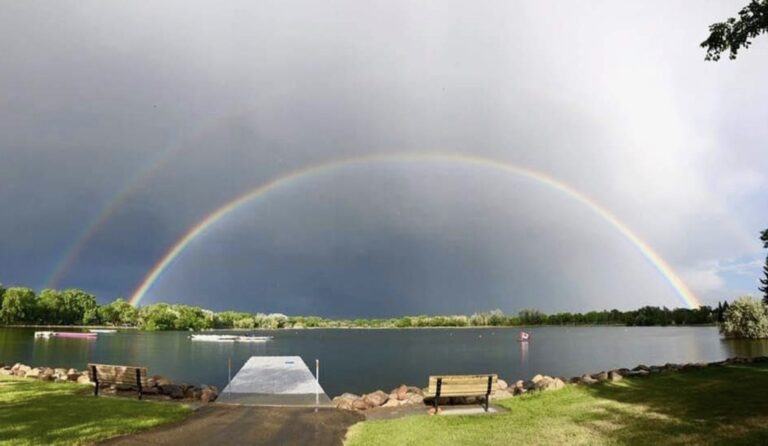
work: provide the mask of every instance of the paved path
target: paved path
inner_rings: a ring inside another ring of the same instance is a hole
[[[322,446],[341,445],[348,427],[364,419],[362,415],[354,412],[335,409],[320,409],[316,412],[311,408],[279,407],[256,407],[215,404],[210,404],[198,410],[186,420],[180,423],[106,441],[103,445],[136,446],[159,445],[213,445],[217,446],[236,445],[311,445]]]

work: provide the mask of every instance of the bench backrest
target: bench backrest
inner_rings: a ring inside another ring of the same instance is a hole
[[[137,375],[142,388],[147,388],[147,369],[144,367],[139,367],[112,365],[95,364],[88,364],[87,368],[91,381],[108,384],[120,384],[137,386]],[[96,374],[94,377],[94,370]]]
[[[498,378],[496,374],[488,374],[486,375],[444,375],[430,376],[429,381],[428,394],[444,396],[483,396],[492,392],[496,385]]]

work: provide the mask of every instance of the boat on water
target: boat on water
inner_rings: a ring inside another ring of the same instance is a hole
[[[218,342],[234,342],[237,336],[231,335],[210,335],[194,334],[190,336],[191,340],[195,341]]]
[[[227,335],[192,334],[189,338],[194,341],[217,342],[266,342],[274,338],[271,336],[249,336]]]
[[[83,332],[65,332],[43,331],[35,331],[35,338],[49,338],[53,337],[62,338],[87,339],[94,339],[97,337],[97,333]]]
[[[114,329],[90,329],[89,331],[92,333],[104,334],[108,334],[115,333],[118,331]]]
[[[266,342],[271,340],[274,338],[271,336],[238,336],[236,340],[238,342]]]
[[[518,337],[518,342],[528,342],[530,338],[530,333],[529,333],[525,331],[521,330]]]

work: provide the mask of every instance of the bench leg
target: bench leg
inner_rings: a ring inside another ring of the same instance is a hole
[[[94,366],[91,367],[94,381],[94,396],[98,396],[99,390],[99,383],[98,379],[97,368]]]
[[[489,401],[490,395],[486,395],[485,402],[485,412],[488,412],[489,408]]]
[[[136,377],[138,393],[138,399],[140,400],[142,399],[143,391],[141,383],[141,377],[140,370],[136,368]]]

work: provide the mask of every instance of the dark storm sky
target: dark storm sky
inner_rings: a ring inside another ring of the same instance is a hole
[[[65,259],[58,286],[90,289],[103,301],[130,295],[160,256],[197,221],[233,198],[289,171],[337,159],[377,154],[449,152],[492,159],[544,172],[570,185],[606,207],[666,259],[704,303],[755,291],[762,254],[756,235],[768,222],[768,162],[764,156],[768,117],[768,43],[759,40],[735,62],[705,63],[699,46],[710,23],[736,13],[742,2],[720,2],[618,5],[613,2],[574,5],[564,2],[229,2],[27,1],[4,4],[0,29],[0,282],[42,289]],[[197,238],[152,286],[145,301],[184,302],[213,308],[342,316],[469,312],[498,308],[511,312],[530,306],[549,311],[683,304],[662,276],[612,227],[583,205],[539,183],[475,166],[435,163],[373,163],[297,180],[236,210]],[[69,256],[86,229],[106,214],[75,256]]]

